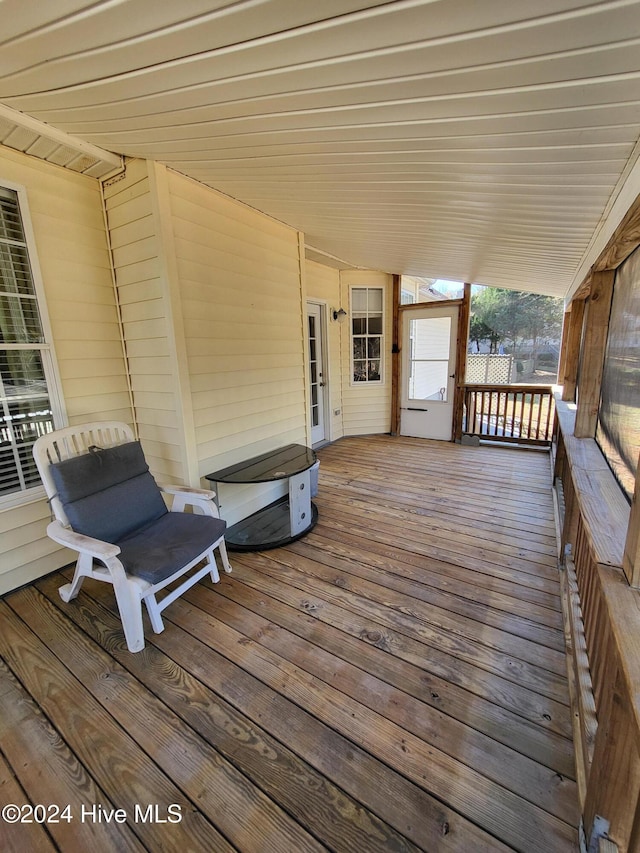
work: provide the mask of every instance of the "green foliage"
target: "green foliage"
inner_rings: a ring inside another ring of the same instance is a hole
[[[472,314],[470,320],[469,339],[475,343],[478,351],[480,342],[486,340],[490,340],[490,350],[494,352],[499,342],[499,335],[476,314]]]
[[[470,339],[477,343],[481,340],[490,340],[491,351],[495,351],[499,342],[509,343],[515,352],[522,341],[532,341],[534,353],[541,339],[556,339],[560,337],[563,308],[563,299],[505,289],[487,287],[472,295],[471,309],[472,313],[470,333]]]

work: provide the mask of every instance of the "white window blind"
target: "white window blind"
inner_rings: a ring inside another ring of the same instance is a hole
[[[0,499],[9,494],[23,492],[40,484],[31,449],[38,436],[53,429],[53,418],[47,377],[50,363],[49,346],[45,340],[18,194],[13,190],[0,187]]]

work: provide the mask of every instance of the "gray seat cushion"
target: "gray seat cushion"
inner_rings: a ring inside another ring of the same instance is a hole
[[[169,512],[141,530],[135,532],[116,543],[121,549],[119,557],[127,573],[141,578],[154,584],[167,578],[189,563],[205,551],[224,534],[227,522],[212,517],[179,512],[175,513]]]
[[[227,522],[209,516],[168,512],[160,491],[149,471],[140,443],[136,441],[105,449],[96,448],[89,453],[52,465],[52,476],[73,531],[118,545],[121,549],[120,559],[127,573],[155,584],[169,577],[197,558],[223,536]]]
[[[112,543],[164,516],[168,511],[159,489],[149,471],[140,443],[136,441],[105,449],[96,448],[91,452],[51,465],[51,473],[58,493],[73,531]]]

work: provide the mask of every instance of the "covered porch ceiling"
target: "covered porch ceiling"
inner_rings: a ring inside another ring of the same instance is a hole
[[[114,167],[113,154],[154,159],[303,231],[313,257],[339,259],[343,264],[413,275],[458,280],[564,296],[579,285],[618,222],[640,191],[640,0],[513,0],[324,0],[323,4],[302,0],[183,0],[179,3],[157,3],[150,0],[57,0],[36,4],[5,0],[0,58],[0,102],[9,108],[0,115],[0,142],[39,156],[55,157],[33,120],[45,123],[84,155],[72,168],[103,149],[106,172]],[[100,162],[86,166],[99,177]]]

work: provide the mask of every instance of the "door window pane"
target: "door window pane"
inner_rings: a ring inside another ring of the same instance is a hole
[[[409,398],[415,400],[448,401],[449,360],[452,330],[450,316],[440,318],[421,318],[411,320],[409,324],[410,340],[410,361]]]

